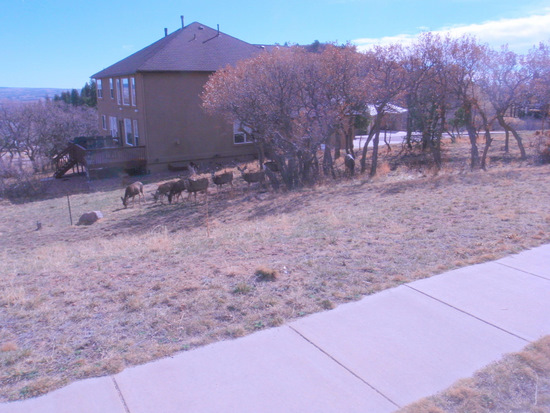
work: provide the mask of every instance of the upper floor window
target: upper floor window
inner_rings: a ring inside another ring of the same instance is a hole
[[[113,79],[111,78],[109,79],[110,93],[110,98],[113,99],[114,99],[114,92]]]
[[[102,81],[101,79],[97,79],[96,82],[96,86],[97,96],[98,98],[102,98],[103,96]]]
[[[123,104],[125,105],[129,105],[130,103],[130,96],[129,83],[129,79],[127,78],[123,78],[122,81],[122,96]]]
[[[133,77],[131,77],[131,89],[132,105],[135,106],[136,106],[136,93],[135,86],[136,88],[135,82],[135,78]]]
[[[121,103],[121,95],[122,97],[121,88],[120,79],[116,79],[116,88],[117,100],[117,104],[120,105]]]

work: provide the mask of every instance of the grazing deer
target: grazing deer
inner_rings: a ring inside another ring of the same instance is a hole
[[[189,193],[189,198],[193,193],[195,197],[195,204],[196,202],[197,196],[197,192],[204,192],[207,197],[207,190],[209,185],[209,181],[208,178],[200,178],[196,179],[190,178],[186,181],[186,188]]]
[[[265,179],[265,173],[264,171],[254,172],[244,172],[247,170],[247,166],[241,169],[241,168],[237,166],[237,168],[241,173],[243,179],[248,183],[248,187],[250,187],[250,184],[258,182],[262,185],[264,183]]]
[[[126,187],[124,197],[120,197],[125,208],[127,208],[127,205],[130,198],[132,198],[133,205],[135,205],[135,196],[138,196],[139,203],[141,207],[141,197],[145,198],[143,191],[143,184],[139,181],[131,184]]]
[[[349,153],[345,156],[345,166],[350,175],[350,177],[353,177],[354,175],[355,163],[355,159],[353,155]]]
[[[229,183],[233,189],[233,183],[232,185],[233,177],[233,173],[231,172],[226,172],[217,175],[216,176],[214,172],[211,173],[213,182],[217,187],[218,192],[222,187],[225,184]]]
[[[154,195],[153,195],[155,203],[156,202],[160,199],[161,203],[163,203],[163,200],[164,196],[169,196],[170,192],[171,192],[172,188],[176,181],[170,181],[159,185]]]
[[[273,172],[280,172],[279,164],[275,161],[271,161],[273,160],[264,162],[264,164],[265,168],[266,168]]]
[[[168,200],[170,204],[175,195],[175,201],[177,202],[178,198],[182,197],[182,192],[188,188],[185,187],[187,187],[186,183],[184,179],[180,179],[178,180],[173,182],[173,184],[168,195]]]

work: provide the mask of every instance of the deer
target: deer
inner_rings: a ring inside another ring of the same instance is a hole
[[[216,175],[214,172],[211,173],[213,182],[217,187],[218,192],[222,187],[225,184],[229,183],[231,186],[232,189],[233,187],[233,183],[232,185],[233,177],[233,173],[231,172],[225,172],[221,174]]]
[[[141,207],[141,197],[145,198],[143,191],[143,184],[138,181],[131,184],[126,187],[124,197],[120,197],[125,208],[127,208],[128,202],[131,197],[132,199],[133,205],[135,205],[135,196],[138,196],[139,203]]]
[[[186,188],[189,193],[189,198],[193,192],[195,199],[195,204],[197,197],[197,192],[204,192],[207,197],[207,191],[209,184],[208,178],[190,178],[186,182]]]
[[[241,173],[243,179],[248,183],[248,187],[250,187],[250,184],[258,182],[262,185],[265,180],[265,173],[264,171],[254,172],[244,172],[247,170],[247,166],[241,169],[241,168],[237,166],[237,168]]]
[[[182,192],[187,189],[187,185],[185,180],[180,178],[179,180],[173,182],[173,184],[168,195],[168,200],[170,204],[175,195],[175,199],[176,203],[178,198],[182,197]]]
[[[163,200],[164,196],[169,196],[173,186],[177,181],[168,181],[158,186],[156,191],[154,195],[153,195],[155,202],[160,199],[161,203],[163,203]]]

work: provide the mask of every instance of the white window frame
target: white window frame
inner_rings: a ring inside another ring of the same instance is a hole
[[[117,104],[120,105],[121,105],[122,94],[121,91],[121,84],[120,79],[117,78],[116,81],[116,86]]]
[[[117,118],[115,117],[110,116],[109,119],[110,123],[111,137],[115,138],[118,137],[118,125]]]
[[[132,123],[131,119],[125,118],[124,119],[124,135],[126,144],[130,146],[135,146],[135,143],[134,138],[132,132]]]
[[[135,81],[135,77],[131,77],[130,79],[130,83],[131,97],[132,106],[137,106],[136,99]]]
[[[103,94],[102,81],[101,79],[96,79],[96,87],[97,97],[98,99],[102,99],[103,98]]]
[[[113,99],[114,99],[114,90],[113,79],[111,78],[109,79],[110,93],[110,98]]]
[[[130,105],[130,85],[129,78],[122,78],[122,101],[123,105],[128,106]]]
[[[134,142],[136,146],[139,146],[139,135],[138,120],[133,120],[133,126]]]
[[[240,121],[235,121],[233,124],[233,143],[236,145],[250,144],[254,142],[250,137],[252,130],[247,127],[242,125]],[[243,132],[242,129],[244,129],[247,133]]]
[[[107,122],[106,115],[101,115],[102,123],[102,128],[103,130],[107,130]]]

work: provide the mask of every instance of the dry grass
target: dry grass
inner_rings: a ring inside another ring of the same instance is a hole
[[[447,168],[436,176],[421,158],[411,155],[397,165],[396,150],[383,158],[385,175],[369,181],[362,176],[288,193],[260,193],[254,186],[249,190],[236,172],[237,188],[211,192],[207,200],[165,205],[150,200],[158,182],[168,177],[143,177],[148,203],[123,210],[120,198],[124,188],[119,180],[85,182],[79,178],[51,183],[50,196],[40,201],[16,204],[3,201],[0,210],[0,346],[8,350],[0,352],[0,401],[21,399],[46,392],[77,379],[117,372],[124,368],[219,340],[234,338],[357,299],[389,287],[468,264],[494,259],[550,241],[550,214],[547,207],[550,196],[550,166],[535,167],[510,155],[506,160],[494,159],[489,172],[467,172],[468,146],[463,142],[446,146]],[[105,217],[90,227],[69,226],[66,191],[71,191],[71,205],[75,222],[81,213],[100,209]],[[36,221],[41,221],[43,229],[36,231]]]
[[[501,360],[486,367],[478,372],[471,378],[461,380],[448,389],[435,396],[423,399],[406,407],[400,411],[404,413],[473,413],[496,412],[520,412],[543,413],[550,411],[550,335],[527,347],[524,351],[506,356]]]

